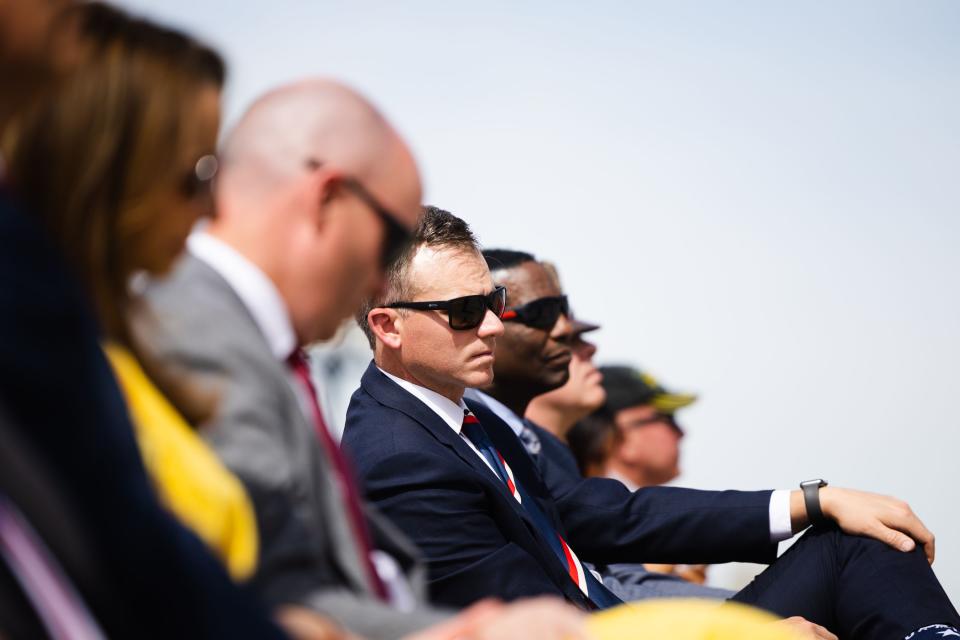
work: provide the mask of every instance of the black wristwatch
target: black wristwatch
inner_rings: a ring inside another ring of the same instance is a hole
[[[822,479],[814,479],[801,482],[800,487],[803,492],[806,511],[808,520],[811,526],[818,528],[825,526],[829,521],[824,515],[821,508],[819,496],[819,488],[827,486],[828,483]]]

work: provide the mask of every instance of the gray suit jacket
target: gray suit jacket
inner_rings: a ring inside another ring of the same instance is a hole
[[[231,287],[214,269],[195,257],[187,255],[167,280],[151,286],[147,296],[152,313],[136,327],[139,334],[163,359],[214,385],[219,397],[216,415],[202,433],[224,462],[242,480],[254,504],[260,538],[259,566],[252,583],[269,607],[289,602],[304,605],[335,619],[350,630],[373,640],[392,639],[447,618],[449,614],[426,605],[425,573],[417,551],[403,535],[369,506],[365,509],[375,546],[393,556],[406,573],[419,606],[411,612],[400,612],[378,601],[366,576],[330,464],[316,436],[293,374],[274,356],[251,314]]]

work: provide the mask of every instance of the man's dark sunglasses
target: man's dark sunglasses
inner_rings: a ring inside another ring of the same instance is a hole
[[[502,316],[502,320],[518,322],[527,326],[539,329],[548,330],[552,329],[561,313],[570,318],[570,312],[567,295],[538,298],[519,307],[514,307],[506,310]]]
[[[626,426],[630,429],[639,428],[651,425],[663,423],[666,424],[682,434],[683,431],[673,414],[664,412],[659,412],[646,419],[632,421]]]
[[[505,310],[506,291],[505,287],[501,286],[488,294],[480,294],[460,297],[445,301],[394,302],[385,306],[392,308],[400,308],[418,310],[438,310],[447,312],[449,326],[455,330],[469,330],[477,327],[482,323],[488,309],[494,313],[499,319]]]
[[[341,184],[364,203],[376,214],[383,224],[384,234],[383,243],[381,249],[380,265],[382,269],[386,269],[396,261],[412,240],[413,236],[411,231],[401,224],[398,217],[380,203],[359,181],[351,177],[347,176],[340,179]],[[309,159],[306,164],[310,170],[319,169],[324,163],[314,159]]]

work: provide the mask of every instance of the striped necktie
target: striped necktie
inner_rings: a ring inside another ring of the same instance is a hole
[[[498,476],[507,486],[509,491],[534,522],[543,537],[565,567],[570,578],[598,609],[623,604],[618,598],[610,592],[585,568],[569,545],[555,529],[553,525],[534,500],[516,480],[512,471],[504,458],[494,446],[479,421],[470,411],[465,409],[462,432],[470,440],[496,472]]]

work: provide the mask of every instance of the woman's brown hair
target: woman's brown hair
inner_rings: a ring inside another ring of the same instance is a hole
[[[131,335],[129,319],[137,302],[130,292],[130,279],[140,266],[138,252],[145,234],[166,223],[148,204],[158,185],[169,185],[181,178],[185,125],[202,87],[222,87],[226,70],[220,57],[212,50],[178,32],[133,17],[102,3],[85,3],[71,9],[70,21],[78,30],[85,59],[58,88],[56,94],[24,113],[3,142],[9,181],[27,210],[39,217],[85,287],[106,335],[132,349],[149,375],[187,419],[195,424],[207,414],[209,406],[151,359]]]

